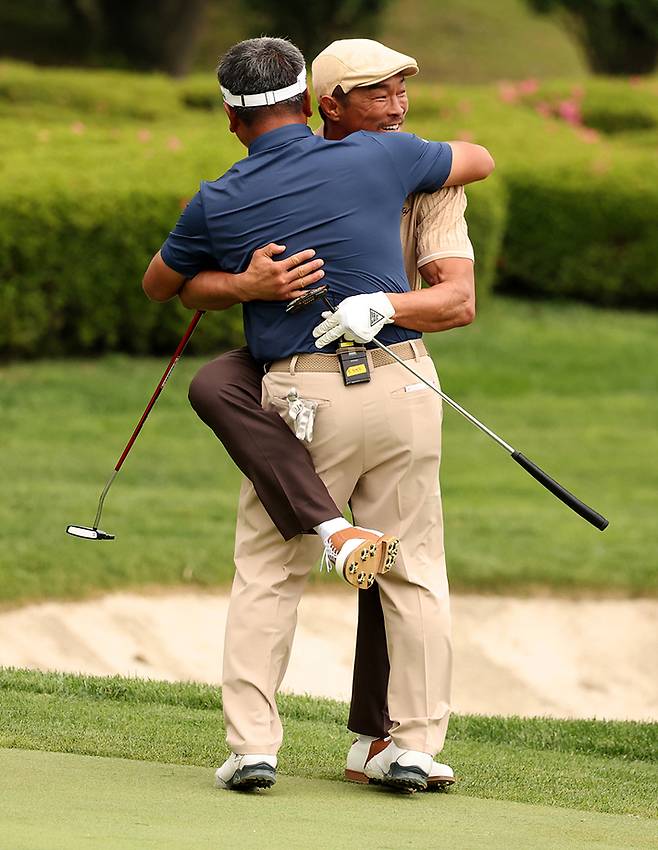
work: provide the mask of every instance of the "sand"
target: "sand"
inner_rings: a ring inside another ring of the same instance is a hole
[[[658,600],[581,600],[457,595],[452,597],[455,664],[453,707],[458,713],[545,715],[570,718],[589,717],[658,721]],[[154,594],[118,593],[83,602],[46,602],[0,613],[0,665],[105,675],[118,674],[156,679],[220,683],[224,625],[228,602],[227,593],[160,592]],[[282,687],[286,691],[349,700],[356,616],[356,594],[343,587],[329,591],[311,591],[303,597],[292,659]]]

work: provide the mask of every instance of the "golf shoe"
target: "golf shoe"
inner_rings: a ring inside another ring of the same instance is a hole
[[[249,754],[249,755],[232,753],[222,766],[217,769],[215,775],[215,785],[219,788],[229,790],[249,790],[257,788],[269,788],[276,782],[276,775],[277,757],[272,755]]]
[[[349,781],[364,783],[383,783],[392,785],[406,791],[423,790],[447,790],[455,781],[454,772],[448,765],[432,760],[428,754],[402,750],[396,747],[390,738],[376,738],[371,736],[359,735],[348,752],[345,776]],[[424,779],[417,771],[424,773]]]
[[[335,568],[349,584],[358,589],[367,589],[373,585],[376,575],[388,572],[394,565],[399,547],[399,538],[374,530],[356,526],[340,530],[331,535],[325,543],[325,549],[323,560],[329,570]]]

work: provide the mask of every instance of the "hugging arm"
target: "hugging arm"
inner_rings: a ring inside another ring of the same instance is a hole
[[[178,295],[184,306],[190,309],[213,310],[224,310],[235,304],[257,299],[268,300],[291,300],[305,292],[304,287],[311,286],[323,277],[322,260],[315,257],[315,251],[311,249],[303,251],[283,260],[274,260],[276,255],[286,250],[284,246],[270,243],[254,252],[249,265],[244,272],[236,274],[215,270],[204,270],[189,278],[168,266],[159,251],[152,259],[143,280],[143,289],[151,300],[165,302]]]

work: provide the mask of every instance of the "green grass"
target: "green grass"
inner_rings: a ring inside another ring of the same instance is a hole
[[[456,796],[476,797],[640,817],[656,817],[655,801],[657,730],[656,724],[507,718],[455,717],[452,721],[442,757],[453,765],[460,780],[453,792]],[[225,757],[220,692],[210,687],[114,678],[97,678],[0,669],[0,747],[42,750],[212,767]],[[286,734],[280,757],[280,774],[314,780],[339,780],[342,776],[345,754],[352,738],[345,728],[347,707],[340,703],[306,697],[284,696],[278,700]]]
[[[645,818],[618,816],[450,795],[417,795],[412,798],[395,797],[382,789],[281,776],[273,789],[263,794],[233,794],[212,790],[210,770],[105,758],[13,750],[0,752],[3,777],[0,782],[4,805],[0,821],[5,839],[14,850],[32,850],[36,846],[67,850],[103,845],[111,835],[111,847],[120,850],[152,848],[179,850],[236,846],[329,850],[376,847],[386,850],[417,847],[455,846],[478,850],[509,846],[551,850],[557,846],[569,850],[648,850],[654,846],[655,823]],[[57,776],[57,782],[34,783],[38,775]]]
[[[609,518],[611,527],[600,534],[545,491],[492,442],[451,410],[445,412],[442,478],[449,571],[453,590],[526,593],[541,589],[572,594],[656,595],[658,533],[655,518],[658,472],[648,459],[658,455],[656,373],[658,346],[655,317],[550,303],[526,303],[495,297],[484,304],[474,326],[428,338],[446,392],[566,486]],[[110,357],[99,360],[18,364],[0,368],[0,398],[5,498],[0,506],[0,600],[12,603],[47,597],[76,597],[113,588],[184,583],[205,586],[228,583],[232,575],[232,548],[239,475],[223,448],[190,410],[186,397],[188,382],[202,361],[183,357],[107,499],[101,527],[118,535],[114,542],[91,544],[64,535],[65,525],[92,523],[100,492],[164,368],[166,360]]]
[[[3,801],[0,824],[5,842],[14,850],[32,850],[36,847],[61,850],[106,846],[110,835],[112,850],[143,850],[149,848],[187,850],[222,847],[314,848],[318,850],[352,850],[367,847],[395,850],[403,848],[455,846],[478,850],[509,846],[551,850],[557,846],[566,850],[648,850],[654,846],[655,824],[652,820],[449,795],[417,795],[412,798],[393,797],[387,790],[282,776],[270,791],[260,794],[239,794],[214,791],[211,785],[211,772],[207,769],[55,753],[0,750],[0,791]],[[37,776],[57,777],[55,782],[34,782]]]

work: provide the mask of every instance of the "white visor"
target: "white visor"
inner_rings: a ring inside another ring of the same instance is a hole
[[[304,66],[299,74],[295,83],[285,88],[273,91],[263,93],[244,95],[237,95],[232,93],[224,87],[220,86],[224,102],[232,106],[243,107],[247,107],[270,106],[289,99],[307,90],[306,69]]]

